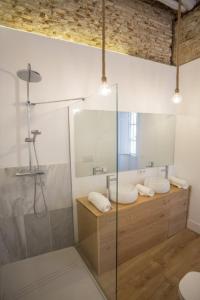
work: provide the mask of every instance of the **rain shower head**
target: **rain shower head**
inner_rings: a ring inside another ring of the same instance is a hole
[[[25,81],[28,82],[40,82],[42,79],[41,75],[36,71],[32,70],[31,71],[31,66],[32,65],[28,64],[27,69],[25,69],[17,71],[17,75],[20,79]]]

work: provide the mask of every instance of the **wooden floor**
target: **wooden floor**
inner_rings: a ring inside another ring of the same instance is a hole
[[[175,300],[179,300],[178,293],[178,285],[181,278],[189,271],[200,271],[200,236],[193,232],[188,230],[185,230],[166,241],[153,248],[134,258],[119,266],[118,272],[118,300]]]

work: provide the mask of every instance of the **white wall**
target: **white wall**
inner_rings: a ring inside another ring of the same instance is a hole
[[[26,98],[26,84],[16,77],[16,71],[25,67],[29,61],[33,68],[42,74],[42,82],[31,85],[31,101],[39,100],[62,99],[68,97],[86,96],[96,92],[99,86],[101,63],[101,51],[98,49],[43,37],[33,34],[0,27],[0,99],[1,103],[0,116],[0,167],[5,167],[23,165],[27,163],[27,153],[24,141],[26,135],[26,116],[23,104]],[[108,77],[111,83],[119,83],[119,109],[124,110],[171,113],[175,110],[169,100],[174,88],[174,68],[169,66],[115,53],[108,53],[107,57]],[[43,130],[43,136],[38,139],[40,158],[42,164],[67,162],[67,111],[62,109],[63,105],[46,105],[33,108],[33,128]]]
[[[199,172],[200,168],[200,83],[200,58],[181,67],[181,92],[183,96],[183,103],[179,107],[179,114],[177,117],[176,148],[175,155],[175,162],[176,172],[178,176],[186,178],[192,187],[190,207],[188,227],[200,233],[200,176]]]

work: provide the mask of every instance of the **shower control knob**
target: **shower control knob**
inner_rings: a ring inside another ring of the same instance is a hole
[[[34,135],[40,135],[42,132],[38,130],[33,130],[30,132]]]
[[[33,143],[33,139],[31,138],[25,138],[25,142],[31,143],[32,141]]]

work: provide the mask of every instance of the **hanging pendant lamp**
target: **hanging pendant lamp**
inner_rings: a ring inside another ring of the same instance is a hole
[[[102,74],[101,81],[100,94],[103,96],[107,96],[111,93],[111,89],[108,84],[106,74],[106,53],[105,49],[106,43],[106,16],[105,1],[107,0],[102,0]]]
[[[177,30],[177,41],[176,58],[176,86],[175,93],[172,99],[172,102],[176,104],[177,104],[181,103],[183,99],[181,94],[180,93],[180,86],[179,84],[180,78],[179,74],[180,76],[180,34],[181,16],[181,0],[179,0],[178,9],[178,13]]]

